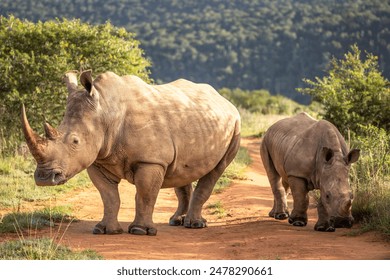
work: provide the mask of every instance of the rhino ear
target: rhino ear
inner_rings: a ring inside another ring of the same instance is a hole
[[[352,149],[348,154],[346,157],[346,162],[347,164],[351,164],[355,162],[359,159],[360,154],[360,150],[358,149]]]
[[[93,87],[92,70],[87,70],[83,72],[82,72],[80,76],[80,81],[83,86],[87,91],[91,97],[98,98],[98,93],[94,86]]]
[[[80,81],[84,88],[90,93],[92,89],[92,81],[93,83],[92,76],[92,70],[86,70],[88,71],[83,71],[80,76]]]
[[[332,160],[334,156],[334,151],[331,149],[327,147],[323,147],[322,152],[323,160],[324,158],[325,162],[330,163],[331,159]]]

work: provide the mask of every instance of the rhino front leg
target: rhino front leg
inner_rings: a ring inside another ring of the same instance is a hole
[[[152,219],[154,208],[158,194],[163,182],[165,170],[161,165],[155,164],[139,164],[134,174],[134,181],[136,188],[136,214],[133,223],[129,226],[128,231],[129,233],[139,235],[156,235],[157,231]]]
[[[178,199],[178,207],[174,215],[170,218],[169,223],[169,225],[174,226],[178,226],[183,225],[185,216],[188,210],[191,196],[192,192],[192,184],[188,184],[188,185],[181,187],[175,188],[175,192]]]
[[[314,228],[317,231],[335,232],[335,228],[334,224],[330,224],[329,217],[329,216],[325,208],[322,203],[321,199],[320,199],[317,206],[318,216],[318,220]]]
[[[309,203],[309,199],[308,192],[305,180],[300,178],[294,177],[289,177],[288,180],[291,190],[293,198],[294,203],[292,212],[289,218],[289,223],[295,226],[306,226],[308,218],[307,217],[307,211]]]
[[[103,169],[97,166],[93,165],[87,169],[90,178],[93,183],[98,190],[102,199],[104,208],[104,213],[102,221],[100,222],[94,227],[93,232],[95,234],[119,234],[123,232],[123,230],[119,224],[117,219],[120,206],[120,199],[119,195],[118,188],[119,179],[113,177],[113,175],[108,173]]]

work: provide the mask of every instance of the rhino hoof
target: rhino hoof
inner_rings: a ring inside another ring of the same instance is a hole
[[[169,221],[169,225],[172,226],[180,226],[184,224],[184,222],[185,216],[181,216],[174,218],[175,217],[171,217]]]
[[[317,231],[328,232],[334,232],[335,230],[336,229],[332,226],[324,225],[318,225],[316,224],[314,229]]]
[[[307,221],[303,218],[289,218],[288,222],[294,226],[297,226],[302,227],[307,225]]]
[[[102,226],[97,226],[99,225],[95,226],[93,230],[93,234],[106,234],[106,228]]]
[[[184,223],[184,227],[189,228],[193,228],[195,229],[207,227],[207,220],[203,218],[201,219],[196,220],[192,221],[189,221]]]
[[[293,226],[297,226],[301,227],[306,226],[306,223],[302,221],[296,221],[292,223]]]
[[[153,228],[149,228],[142,226],[129,226],[129,230],[127,231],[131,234],[138,235],[146,235],[155,236],[157,233],[157,229]]]
[[[288,218],[289,216],[289,214],[287,213],[276,213],[275,215],[274,213],[274,218],[280,220],[284,220]]]
[[[326,231],[327,232],[335,232],[335,228],[331,226],[327,228]]]
[[[102,224],[98,224],[94,227],[93,231],[93,234],[110,234],[114,235],[115,234],[119,234],[123,233],[123,230],[124,229],[120,228],[113,230],[107,230],[106,226],[100,225]]]

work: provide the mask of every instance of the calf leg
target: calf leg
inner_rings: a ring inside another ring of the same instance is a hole
[[[190,203],[189,210],[184,220],[184,226],[188,228],[202,228],[207,226],[207,221],[201,216],[201,212],[203,204],[207,201],[211,194],[215,184],[222,174],[228,165],[229,165],[236,155],[239,149],[240,143],[240,135],[235,135],[232,140],[229,146],[227,151],[221,160],[214,169],[207,174],[203,177],[199,179],[198,183],[191,197]]]
[[[134,181],[136,188],[136,214],[133,222],[128,229],[129,233],[140,235],[156,235],[157,231],[154,225],[152,218],[153,213],[158,194],[163,182],[165,171],[161,165],[155,164],[139,164],[134,174]]]
[[[119,179],[114,177],[114,176],[98,166],[92,165],[87,170],[90,178],[93,183],[98,190],[102,199],[104,208],[104,213],[102,221],[97,224],[96,225],[93,230],[93,234],[118,234],[124,232],[119,224],[117,219],[120,206],[120,199],[119,195],[118,188]]]
[[[301,178],[293,177],[289,177],[288,179],[292,194],[294,203],[293,209],[289,219],[289,223],[295,226],[307,226],[307,211],[309,203],[309,199],[308,192],[306,184],[307,184],[305,180]]]
[[[169,223],[169,225],[174,226],[178,226],[183,225],[185,216],[188,210],[191,196],[192,192],[192,184],[188,184],[188,185],[181,187],[175,188],[175,192],[178,199],[178,207],[174,215],[170,218]]]
[[[329,217],[327,212],[325,208],[322,203],[321,198],[318,202],[317,208],[318,214],[318,220],[314,228],[317,231],[322,231],[333,232],[335,231],[335,227],[329,223]]]
[[[268,179],[270,183],[272,191],[274,198],[274,202],[272,210],[269,212],[269,216],[273,218],[282,220],[288,218],[289,214],[288,211],[286,194],[287,184],[282,184],[281,177],[275,168],[272,160],[270,156],[265,142],[262,142],[260,152],[263,164],[267,174]]]

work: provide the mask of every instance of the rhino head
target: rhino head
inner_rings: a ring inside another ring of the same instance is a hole
[[[77,82],[77,73],[73,71],[66,73],[64,79],[69,93],[67,101],[66,111],[60,126],[56,129],[46,122],[44,125],[45,137],[39,136],[30,126],[26,114],[24,105],[22,105],[21,114],[22,127],[26,142],[30,151],[37,163],[37,167],[34,176],[36,184],[40,186],[49,186],[63,184],[72,177],[92,164],[95,160],[98,154],[101,141],[98,135],[103,135],[101,129],[99,121],[97,121],[99,108],[99,95],[97,91],[93,86],[91,71],[81,73],[80,80],[85,89],[78,89]]]
[[[319,219],[315,227],[318,230],[323,230],[332,231],[338,227],[352,227],[354,221],[351,213],[351,209],[353,198],[353,194],[349,182],[349,171],[351,164],[357,161],[360,154],[360,150],[356,149],[351,150],[345,157],[341,151],[336,151],[323,146],[318,164],[319,169],[318,184],[320,188],[321,198],[318,205],[318,209]]]

